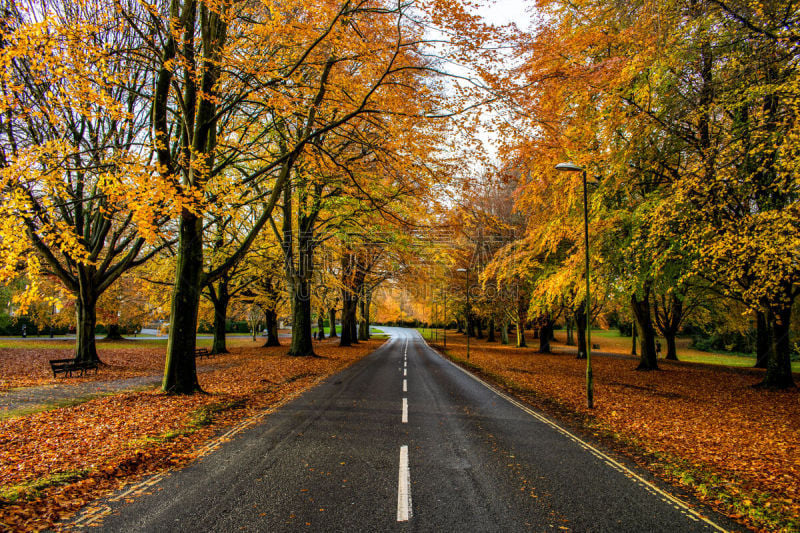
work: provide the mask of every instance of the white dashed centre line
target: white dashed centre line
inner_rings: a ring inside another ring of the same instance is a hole
[[[405,368],[404,367],[403,374],[404,377],[407,376],[407,369]]]
[[[412,507],[410,489],[410,472],[408,458],[408,445],[403,445],[400,449],[398,490],[397,513],[397,522],[403,522],[408,521],[412,515]]]
[[[405,378],[403,381],[403,392],[407,392],[407,381]]]
[[[402,423],[408,423],[408,403],[407,398],[403,398],[402,401]]]

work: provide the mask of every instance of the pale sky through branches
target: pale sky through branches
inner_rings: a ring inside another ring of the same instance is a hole
[[[526,12],[526,8],[532,3],[527,0],[497,0],[493,1],[487,0],[483,4],[478,10],[481,15],[489,22],[496,25],[503,25],[511,23],[516,23],[521,29],[525,29],[529,23],[530,15]]]

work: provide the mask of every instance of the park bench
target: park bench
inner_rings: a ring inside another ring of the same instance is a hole
[[[208,357],[210,354],[209,350],[205,348],[196,348],[194,352],[195,356],[195,358]]]
[[[62,373],[66,376],[71,377],[73,372],[80,372],[79,375],[83,375],[88,369],[94,369],[97,373],[98,366],[96,361],[88,362],[80,362],[73,359],[57,359],[49,361],[54,378],[56,377],[58,373]]]

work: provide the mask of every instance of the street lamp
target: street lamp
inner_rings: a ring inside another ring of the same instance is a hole
[[[466,326],[467,348],[467,360],[471,359],[470,358],[470,333],[471,315],[470,296],[469,273],[469,269],[459,268],[457,272],[466,272],[466,305],[467,309]]]
[[[446,333],[448,324],[447,319],[447,292],[444,286],[442,286],[443,302],[443,317],[444,321],[443,334],[443,346],[446,351]]]
[[[585,308],[586,320],[586,357],[587,361],[586,372],[587,408],[593,408],[593,377],[591,361],[591,325],[590,302],[590,261],[589,248],[588,225],[588,205],[587,176],[586,169],[569,162],[556,164],[555,168],[560,171],[575,172],[581,172],[582,176],[584,203],[583,202],[584,220],[585,268],[586,286]]]

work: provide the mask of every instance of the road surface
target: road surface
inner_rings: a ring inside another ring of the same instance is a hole
[[[105,512],[84,515],[76,522],[83,526],[102,516],[101,531],[350,531],[555,531],[674,532],[719,531],[732,524],[717,516],[705,519],[646,480],[647,474],[632,471],[523,405],[501,395],[433,352],[413,329],[385,328],[392,338],[377,351],[241,433],[188,468],[141,484],[147,491],[140,496],[118,495],[106,503]]]

